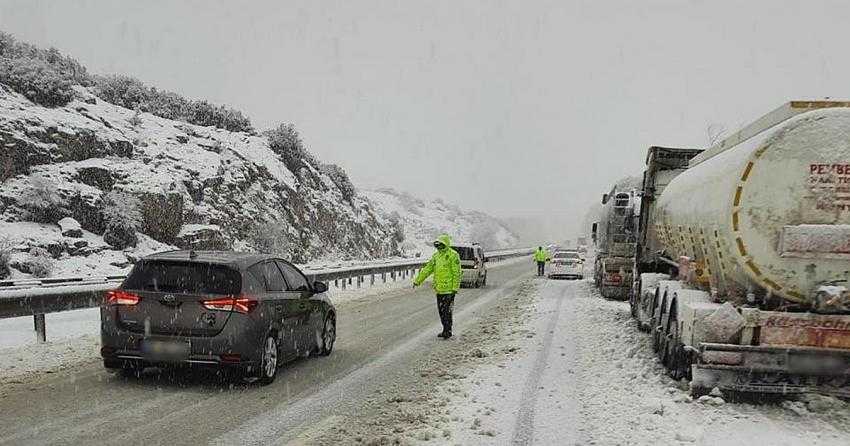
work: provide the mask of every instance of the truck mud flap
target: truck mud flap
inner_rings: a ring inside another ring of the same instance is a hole
[[[622,300],[627,300],[629,296],[629,288],[620,286],[607,286],[603,285],[600,289],[600,292],[602,296],[609,299]]]

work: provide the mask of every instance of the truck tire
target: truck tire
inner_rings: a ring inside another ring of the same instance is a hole
[[[639,278],[633,282],[633,285],[629,293],[629,303],[631,316],[638,321],[638,328],[644,331],[641,325],[638,317],[637,308],[638,306],[636,300],[639,295],[641,287]],[[633,277],[639,277],[638,275]]]
[[[680,338],[676,302],[672,302],[666,333],[666,341],[663,362],[671,378],[678,381],[683,378],[690,378],[690,374],[691,362],[690,357],[685,350]]]
[[[660,303],[657,303],[654,309],[654,315],[652,322],[652,326],[651,330],[653,338],[652,341],[653,349],[658,355],[659,359],[662,359],[664,342],[666,334],[666,327],[664,324],[665,310],[667,297],[666,292],[661,298]]]

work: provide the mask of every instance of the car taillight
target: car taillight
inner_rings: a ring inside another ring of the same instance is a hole
[[[201,301],[201,303],[206,309],[222,311],[233,311],[244,314],[250,313],[258,305],[258,301],[252,298],[241,296],[232,296],[227,297]]]
[[[106,292],[106,305],[136,305],[140,300],[140,296],[133,293],[128,292],[124,290],[117,289]]]

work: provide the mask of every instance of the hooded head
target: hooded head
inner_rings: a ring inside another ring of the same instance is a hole
[[[437,237],[437,238],[434,243],[437,244],[437,243],[442,244],[442,248],[437,248],[441,250],[451,246],[451,240],[448,234],[442,234]]]
[[[538,246],[538,250],[542,250],[543,249],[542,246]]]

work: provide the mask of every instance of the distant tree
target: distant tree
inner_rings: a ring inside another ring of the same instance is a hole
[[[280,155],[282,160],[291,171],[298,172],[299,169],[308,165],[318,165],[317,161],[306,149],[299,133],[291,123],[283,123],[272,129],[263,132],[263,136],[267,137],[271,150]]]
[[[93,87],[96,95],[105,101],[125,108],[136,109],[161,117],[206,126],[213,126],[231,131],[253,133],[254,129],[249,119],[239,111],[223,105],[215,105],[205,101],[191,101],[175,93],[157,90],[130,76],[120,75],[93,76],[77,60],[64,55],[55,48],[41,49],[27,43],[18,41],[8,33],[0,32],[0,81],[34,102],[49,107],[67,105],[74,97],[73,85]]]
[[[130,76],[120,75],[95,76],[95,89],[96,95],[105,101],[126,108],[131,109],[144,108],[148,99],[148,88],[140,81]]]
[[[322,164],[321,169],[334,183],[347,201],[351,202],[356,195],[357,194],[356,189],[344,169],[335,164]]]
[[[71,80],[48,63],[38,59],[29,59],[18,57],[16,58],[0,58],[0,82],[4,83],[33,102],[47,107],[64,106],[74,98],[73,84]]]

